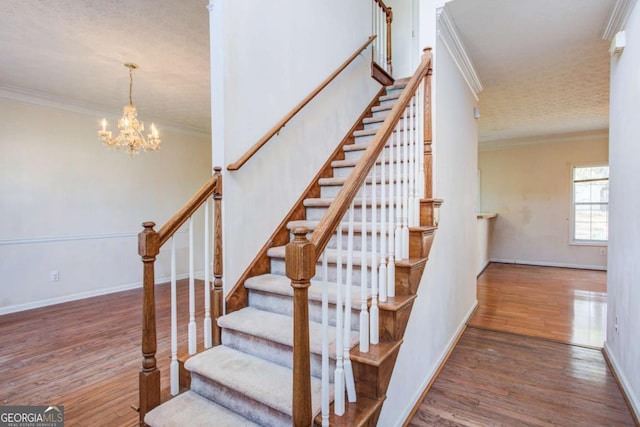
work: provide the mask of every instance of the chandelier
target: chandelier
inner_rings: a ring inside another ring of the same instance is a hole
[[[129,104],[123,107],[123,116],[118,121],[118,128],[120,132],[115,138],[112,138],[112,132],[106,130],[107,125],[106,118],[101,121],[102,129],[98,131],[99,139],[107,146],[118,150],[122,148],[132,156],[138,154],[141,150],[148,151],[153,151],[159,148],[161,142],[158,131],[154,124],[151,124],[150,132],[145,139],[144,133],[144,123],[137,120],[137,110],[132,101],[133,75],[133,70],[137,69],[139,65],[132,63],[126,63],[123,65],[129,69],[130,84],[129,87]]]

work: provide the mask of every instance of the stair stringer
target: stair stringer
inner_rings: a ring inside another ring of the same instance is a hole
[[[287,224],[295,220],[306,220],[306,209],[303,203],[305,199],[320,197],[320,187],[319,182],[320,178],[328,178],[333,176],[332,161],[344,160],[344,145],[354,144],[353,132],[364,129],[364,118],[373,116],[372,108],[380,104],[379,98],[385,93],[386,88],[382,87],[350,129],[320,170],[270,237],[260,250],[254,259],[240,277],[225,299],[226,312],[230,313],[239,310],[248,306],[248,290],[244,287],[244,283],[248,278],[271,272],[270,261],[267,252],[271,247],[285,245],[289,242],[290,234]]]

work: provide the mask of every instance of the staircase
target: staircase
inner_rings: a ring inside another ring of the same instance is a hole
[[[234,311],[218,318],[217,323],[221,331],[221,344],[188,358],[183,364],[188,373],[187,390],[147,413],[143,421],[150,426],[292,426],[293,381],[293,291],[290,278],[286,276],[285,245],[268,248],[269,272],[247,278],[243,283],[244,307],[231,307]],[[420,203],[420,225],[409,229],[409,258],[395,260],[395,296],[379,303],[379,343],[371,344],[368,352],[363,353],[358,350],[360,298],[360,262],[354,258],[353,269],[351,332],[348,339],[351,348],[350,356],[357,393],[357,401],[346,405],[344,416],[330,415],[329,425],[362,426],[375,426],[386,395],[387,388],[429,252],[435,230],[434,211],[440,201],[424,198]],[[304,219],[292,219],[286,225],[290,232],[300,235],[314,230],[390,112],[408,81],[403,79],[386,88],[372,105],[350,139],[331,162],[331,173],[317,181],[321,193],[304,198]],[[308,289],[309,337],[311,376],[311,406],[316,425],[320,425],[321,386],[322,324],[321,266],[318,262],[315,276]],[[336,294],[334,285],[329,295],[330,324],[329,339],[330,368],[332,373],[336,363]],[[338,239],[346,248],[347,230],[344,226],[342,234],[334,233],[325,249],[329,265],[328,280],[335,281]],[[354,234],[380,235],[379,226],[363,228],[356,225]],[[369,215],[370,206],[364,206],[355,199],[355,216]],[[372,179],[380,181],[381,176],[366,179],[366,190],[371,191]],[[342,265],[343,278],[349,271]],[[386,181],[391,183],[396,179],[387,177]]]

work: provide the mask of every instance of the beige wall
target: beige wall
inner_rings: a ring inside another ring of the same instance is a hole
[[[554,142],[547,139],[543,142],[485,151],[481,150],[479,156],[481,202],[480,211],[498,213],[492,236],[491,259],[497,261],[585,268],[605,269],[607,264],[606,253],[601,255],[601,247],[570,245],[571,181],[571,165],[604,162],[608,161],[608,146],[606,134],[596,133],[582,138]]]
[[[177,211],[210,175],[210,136],[194,135],[168,129],[157,122],[163,141],[159,152],[140,154],[132,159],[127,154],[107,149],[97,139],[98,122],[100,118],[97,114],[73,112],[14,101],[0,99],[0,279],[0,314],[140,286],[142,269],[137,250],[137,235],[144,220],[153,220],[160,226]],[[161,279],[169,276],[167,254],[164,250],[160,256],[156,275]],[[178,259],[186,256],[186,232],[180,232],[177,241]],[[59,282],[50,281],[50,272],[59,271]]]

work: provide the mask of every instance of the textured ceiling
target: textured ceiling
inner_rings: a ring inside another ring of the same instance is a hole
[[[207,0],[160,1],[156,0],[27,0],[11,1],[0,1],[0,94],[9,92],[30,95],[77,106],[114,120],[128,99],[128,74],[122,63],[133,62],[140,64],[134,79],[134,102],[138,107],[141,120],[156,122],[159,128],[173,126],[208,133],[210,128],[209,38]],[[487,141],[602,129],[608,127],[608,94],[609,68],[608,43],[600,38],[614,0],[454,0],[447,4],[485,89],[480,93],[481,116],[479,123],[481,141]]]
[[[156,0],[22,0],[16,1],[2,0],[0,4],[0,89],[5,93],[14,93],[57,101],[102,114],[111,114],[112,123],[120,114],[122,108],[128,101],[128,71],[123,65],[124,61],[137,63],[140,67],[134,74],[134,102],[139,110],[139,118],[146,122],[155,121],[158,127],[171,126],[206,133],[210,133],[210,84],[209,37],[207,0],[160,1]]]
[[[614,0],[455,0],[446,4],[483,85],[483,90],[479,94],[481,114],[479,121],[479,138],[482,142],[608,129],[609,79],[609,43],[601,39]]]

